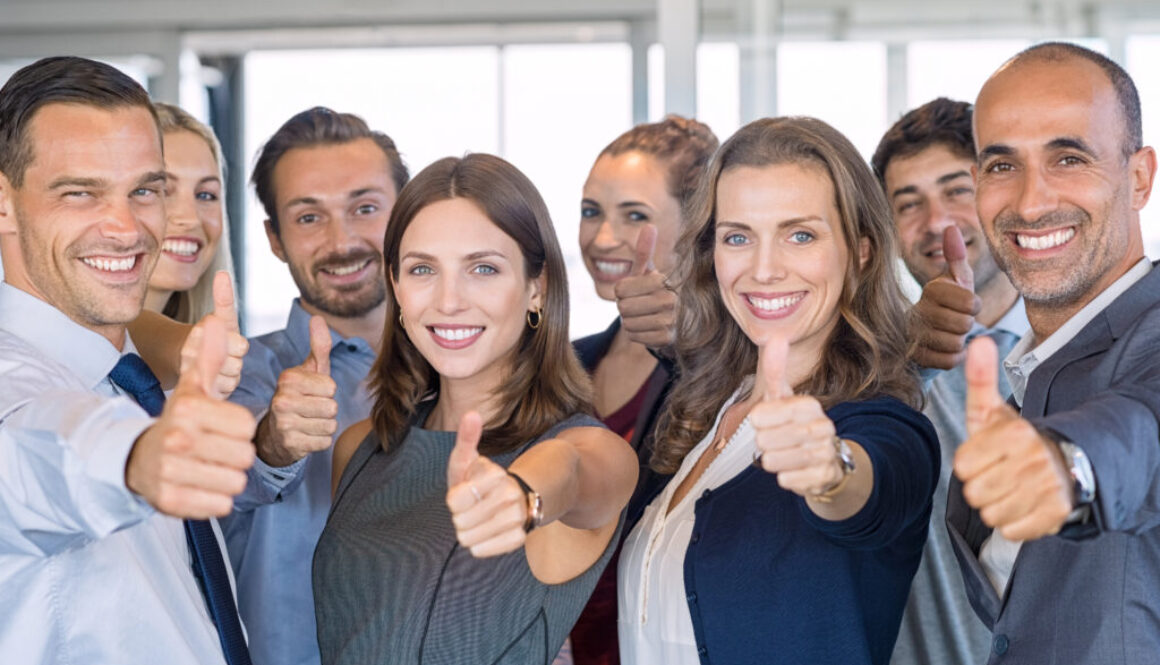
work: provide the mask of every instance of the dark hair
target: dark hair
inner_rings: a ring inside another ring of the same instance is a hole
[[[629,152],[639,152],[657,158],[667,169],[667,190],[683,207],[688,204],[709,161],[719,144],[717,137],[706,124],[671,113],[659,122],[639,124],[621,135],[601,151],[600,156],[615,156]]]
[[[896,263],[896,230],[883,192],[855,147],[842,134],[818,119],[801,117],[760,118],[742,128],[722,145],[707,170],[691,209],[691,219],[677,243],[678,261],[672,279],[678,295],[675,343],[679,377],[659,422],[651,467],[663,473],[672,473],[712,426],[717,412],[757,364],[757,349],[724,306],[714,266],[717,189],[721,176],[732,168],[796,165],[825,174],[833,186],[849,261],[837,307],[839,317],[820,360],[804,382],[794,387],[795,391],[814,396],[827,408],[841,402],[888,394],[914,406],[921,400],[917,376],[909,362],[906,322],[908,306],[899,286]],[[858,261],[864,240],[869,247],[865,266]]]
[[[339,113],[323,106],[316,106],[293,116],[280,127],[260,149],[251,178],[251,182],[275,233],[280,233],[273,182],[273,172],[279,160],[291,149],[327,145],[343,144],[366,138],[373,140],[383,151],[389,163],[396,193],[401,191],[408,181],[409,174],[393,140],[385,133],[371,130],[361,117],[348,113]]]
[[[486,426],[479,450],[492,454],[517,448],[575,412],[590,412],[590,382],[569,343],[569,306],[565,266],[546,205],[530,180],[509,162],[489,154],[469,154],[461,158],[446,157],[425,168],[402,190],[391,212],[384,240],[384,258],[395,280],[399,277],[401,239],[418,212],[435,202],[463,197],[479,206],[487,217],[520,246],[528,279],[547,277],[540,322],[536,330],[527,325],[511,359],[511,367],[498,396],[499,411]],[[439,390],[439,375],[413,344],[402,327],[394,324],[400,313],[393,287],[387,293],[387,317],[379,356],[371,371],[371,387],[375,397],[371,418],[383,447],[402,442],[420,401]]]
[[[972,126],[972,106],[968,103],[940,97],[906,113],[885,133],[871,159],[873,170],[881,185],[885,188],[885,174],[891,160],[914,155],[934,145],[943,145],[955,154],[973,161],[976,155]]]
[[[1062,62],[1069,58],[1078,58],[1096,65],[1106,75],[1114,90],[1118,100],[1124,125],[1124,131],[1122,151],[1125,158],[1130,157],[1143,146],[1141,106],[1137,89],[1130,75],[1118,64],[1104,55],[1087,48],[1072,43],[1062,42],[1045,42],[1029,47],[1004,63],[1000,71],[1027,62],[1044,61],[1056,63]]]
[[[27,132],[37,111],[45,105],[56,103],[79,104],[104,109],[131,107],[143,107],[156,119],[148,94],[136,81],[114,67],[107,64],[80,57],[65,56],[44,58],[21,69],[12,75],[0,90],[0,170],[16,188],[21,187],[26,169],[35,157]]]

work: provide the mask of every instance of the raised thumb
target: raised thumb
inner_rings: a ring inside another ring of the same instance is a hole
[[[993,340],[986,336],[978,336],[968,345],[965,373],[967,387],[966,404],[966,423],[968,434],[972,435],[985,427],[989,423],[993,413],[1005,404],[999,392],[998,383],[998,350]]]
[[[642,227],[638,236],[635,249],[633,265],[630,274],[634,276],[644,275],[647,271],[653,268],[653,259],[658,232],[655,226],[649,222]]]
[[[470,468],[473,462],[479,457],[478,446],[482,433],[482,420],[480,414],[475,411],[470,411],[462,417],[456,436],[455,445],[451,453],[448,464],[448,484],[449,488],[467,479]]]
[[[310,343],[311,351],[304,364],[307,369],[322,374],[330,375],[330,354],[332,346],[332,340],[329,328],[324,318],[315,314],[309,321]]]
[[[228,356],[228,342],[226,326],[222,321],[214,317],[206,317],[195,326],[187,338],[181,353],[181,367],[176,389],[185,392],[195,391],[208,395],[214,394],[214,385]]]
[[[222,320],[228,332],[238,332],[239,328],[235,297],[231,276],[227,271],[221,270],[214,275],[213,286],[214,316]]]
[[[967,290],[974,291],[974,280],[973,271],[968,262],[965,244],[960,230],[957,226],[952,224],[945,229],[943,235],[943,256],[947,263],[947,271],[950,277],[960,286]]]
[[[785,337],[775,336],[766,342],[759,352],[759,369],[764,385],[764,398],[769,400],[780,399],[792,395],[792,388],[788,382],[787,373],[789,344]]]

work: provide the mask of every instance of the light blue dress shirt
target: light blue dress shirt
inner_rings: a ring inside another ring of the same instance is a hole
[[[313,553],[330,509],[332,448],[306,456],[302,468],[287,467],[301,481],[289,484],[274,503],[251,510],[236,501],[235,512],[222,521],[231,561],[238,580],[239,609],[250,636],[251,657],[255,665],[313,665],[319,663],[311,572]],[[244,361],[241,383],[230,399],[249,408],[258,417],[265,416],[282,370],[301,364],[310,353],[309,315],[295,299],[285,329],[251,339],[251,347]],[[372,402],[365,381],[377,354],[363,338],[344,339],[332,330],[331,375],[337,385],[338,433],[369,416]]]
[[[89,663],[205,665],[224,662],[221,643],[193,573],[182,520],[159,514],[124,485],[127,456],[140,433],[154,422],[132,399],[123,395],[106,377],[122,355],[106,338],[75,323],[54,307],[8,284],[0,283],[0,663]],[[125,353],[134,349],[127,339]]]

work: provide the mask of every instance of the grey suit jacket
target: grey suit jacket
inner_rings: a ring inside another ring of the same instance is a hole
[[[1083,328],[1075,338],[1030,374],[1021,414],[1036,425],[1049,427],[1082,447],[1091,460],[1098,484],[1093,523],[1080,528],[1070,527],[1061,534],[1022,544],[1004,598],[997,596],[976,557],[984,540],[992,532],[963,500],[961,483],[954,478],[948,496],[947,524],[973,608],[993,633],[989,664],[1154,665],[1160,662],[1160,269],[1153,269]]]

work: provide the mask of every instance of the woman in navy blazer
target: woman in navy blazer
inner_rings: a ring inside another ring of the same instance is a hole
[[[620,653],[624,663],[800,663],[885,664],[889,659],[912,578],[921,556],[938,468],[938,444],[932,426],[916,409],[920,396],[918,379],[907,361],[906,303],[897,284],[894,228],[887,204],[868,167],[848,140],[825,123],[808,117],[757,120],[738,131],[715,155],[676,250],[679,258],[673,277],[678,296],[675,349],[679,375],[659,424],[652,462],[655,471],[676,474],[648,507],[625,543],[619,569]]]

